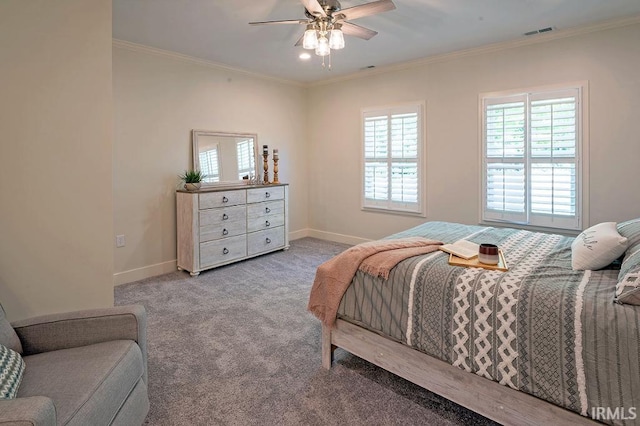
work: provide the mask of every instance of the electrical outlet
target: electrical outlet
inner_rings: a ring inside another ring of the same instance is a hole
[[[125,246],[125,235],[116,235],[116,247],[120,248]]]

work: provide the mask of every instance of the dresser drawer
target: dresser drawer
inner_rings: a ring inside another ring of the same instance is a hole
[[[270,214],[265,216],[259,217],[249,217],[247,221],[247,232],[253,232],[273,228],[284,225],[284,212],[277,214]]]
[[[213,225],[201,226],[199,230],[200,234],[200,242],[203,242],[245,234],[247,229],[246,220],[236,220],[238,221],[228,222],[221,225]]]
[[[204,193],[199,194],[199,209],[205,209],[223,207],[237,205],[246,203],[246,190],[236,190],[232,191],[224,191]]]
[[[247,203],[253,203],[272,200],[284,199],[284,186],[276,186],[274,187],[266,186],[263,188],[253,188],[247,190]]]
[[[240,221],[245,222],[247,216],[246,205],[238,205],[236,206],[202,210],[199,211],[199,223],[200,227],[211,225],[225,226],[227,223]]]
[[[284,227],[280,226],[275,228],[248,234],[248,245],[247,250],[249,256],[268,251],[269,251],[284,247]]]
[[[232,237],[200,244],[200,269],[202,269],[219,264],[225,263],[230,261],[244,257],[247,255],[247,245],[245,235]]]
[[[252,218],[260,218],[271,217],[285,214],[284,213],[284,200],[277,200],[273,201],[268,201],[259,203],[249,204],[247,206],[247,217]]]

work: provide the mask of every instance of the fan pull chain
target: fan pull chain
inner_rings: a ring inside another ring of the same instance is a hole
[[[322,57],[322,67],[328,69],[328,71],[330,71],[332,70],[331,59],[331,53],[330,51],[328,55],[327,55],[329,59],[328,60],[328,68],[325,64],[325,56]]]

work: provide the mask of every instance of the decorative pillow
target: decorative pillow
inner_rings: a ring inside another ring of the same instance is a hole
[[[624,277],[617,283],[614,301],[621,304],[640,305],[640,266],[637,266],[626,273]]]
[[[617,224],[617,229],[620,234],[628,239],[628,244],[630,248],[640,243],[640,218],[638,218]]]
[[[10,349],[3,345],[0,345],[0,399],[11,399],[16,397],[23,375],[25,368],[25,364],[20,354]]]
[[[633,269],[640,266],[640,244],[632,248],[628,249],[626,253],[623,261],[621,267],[618,277],[618,281],[620,281]]]
[[[635,219],[617,224],[617,228],[620,234],[628,239],[628,246],[622,263],[620,272],[618,278],[620,282],[631,269],[640,264],[640,218]]]
[[[610,264],[624,253],[628,245],[627,238],[620,235],[617,230],[615,222],[605,222],[593,226],[585,230],[577,236],[572,244],[572,268],[575,270],[593,270],[600,269]]]
[[[0,303],[0,344],[6,346],[11,349],[19,353],[22,353],[22,348],[21,343],[18,336],[13,328],[7,319],[6,319],[4,310]]]

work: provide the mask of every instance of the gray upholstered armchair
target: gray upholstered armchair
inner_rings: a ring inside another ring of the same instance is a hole
[[[142,306],[125,306],[50,315],[9,323],[0,306],[0,343],[20,353],[26,365],[16,399],[0,400],[0,425],[139,425],[143,423],[149,408],[147,388],[146,313]]]

